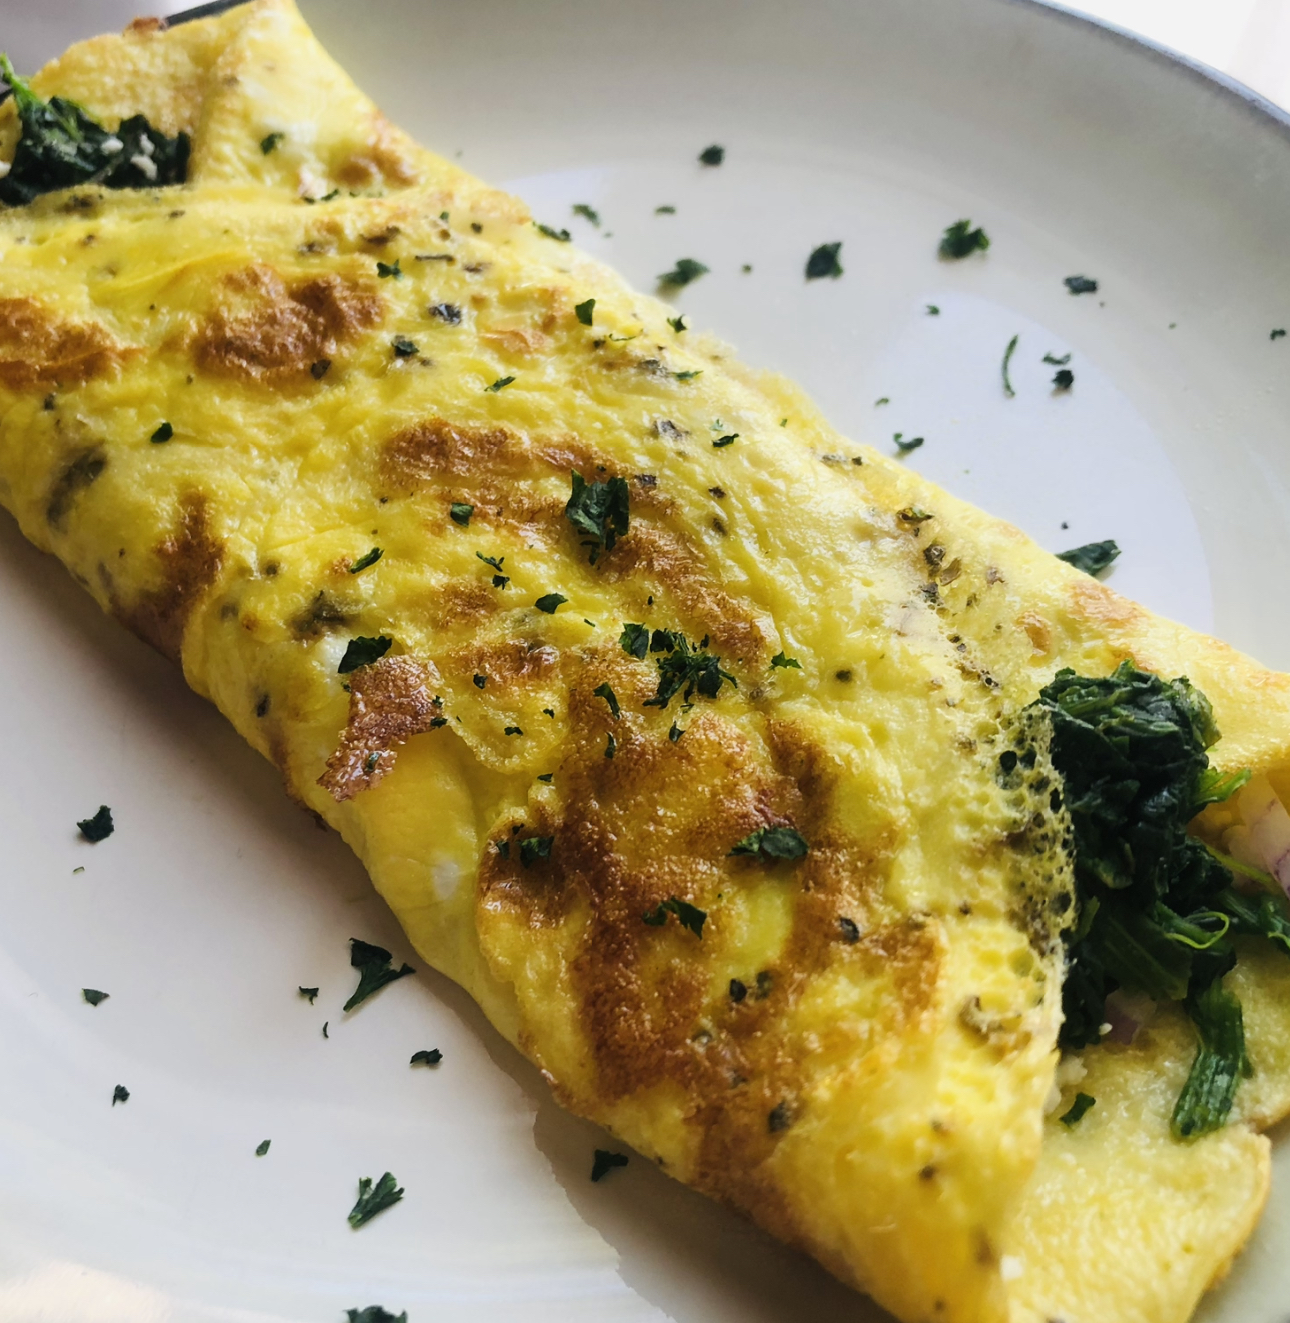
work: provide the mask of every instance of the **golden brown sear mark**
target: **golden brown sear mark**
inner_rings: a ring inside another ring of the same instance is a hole
[[[64,386],[79,385],[114,368],[137,350],[122,345],[101,325],[91,322],[63,322],[36,300],[21,297],[0,299],[0,384],[12,390],[26,390],[55,384]]]
[[[407,656],[385,657],[350,674],[349,717],[338,744],[317,782],[341,803],[380,781],[394,767],[396,747],[441,721],[441,705],[436,702],[431,688],[440,681],[433,663]]]
[[[206,496],[193,491],[181,498],[173,530],[154,550],[161,569],[159,585],[142,592],[132,606],[114,600],[112,609],[122,623],[162,654],[176,661],[180,660],[184,629],[194,607],[216,579],[223,561],[224,545],[213,535],[208,517]]]
[[[207,316],[194,341],[194,355],[201,369],[246,380],[273,382],[305,377],[314,363],[334,358],[340,344],[381,321],[385,306],[380,296],[360,284],[333,273],[289,285],[268,265],[256,264],[225,279],[226,303]]]

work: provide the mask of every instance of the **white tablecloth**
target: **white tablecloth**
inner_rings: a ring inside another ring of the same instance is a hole
[[[1290,0],[1085,0],[1068,6],[1140,34],[1231,75],[1282,106],[1290,107]]]

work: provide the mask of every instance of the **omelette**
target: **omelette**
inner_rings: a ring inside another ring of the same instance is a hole
[[[171,29],[156,19],[78,45],[13,90],[0,119],[0,503],[119,621],[168,657],[282,773],[288,793],[353,847],[421,956],[464,987],[571,1111],[597,1122],[667,1172],[799,1247],[908,1323],[1183,1323],[1249,1237],[1269,1190],[1269,1127],[1290,1108],[1290,681],[1211,639],[1157,617],[899,465],[838,435],[790,382],[749,368],[526,211],[391,126],[319,47],[289,0],[260,0]]]

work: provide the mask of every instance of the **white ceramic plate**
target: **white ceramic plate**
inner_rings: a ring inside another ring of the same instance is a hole
[[[1290,528],[1290,341],[1268,338],[1290,320],[1290,130],[1280,114],[1209,75],[1062,12],[1010,0],[528,0],[312,0],[303,7],[325,43],[398,122],[491,181],[510,182],[539,212],[644,287],[682,255],[713,268],[680,301],[694,323],[716,327],[751,360],[795,375],[849,435],[885,446],[895,431],[927,438],[908,462],[1056,549],[1111,536],[1125,549],[1110,582],[1157,610],[1218,633],[1273,665],[1290,668],[1290,622],[1278,573]],[[559,1112],[535,1072],[499,1040],[459,990],[429,972],[393,985],[347,1019],[349,936],[408,950],[347,849],[287,802],[275,776],[163,662],[98,614],[57,564],[33,552],[0,518],[0,667],[6,696],[0,777],[0,1047],[0,1321],[18,1323],[341,1323],[346,1308],[380,1303],[416,1323],[875,1321],[879,1312],[805,1261],[637,1161],[596,1186],[587,1179],[599,1132]],[[1290,1290],[1290,1145],[1282,1145],[1271,1209],[1229,1284],[1203,1310],[1209,1323],[1283,1323]],[[0,32],[22,68],[130,16],[131,0],[0,0]],[[357,1233],[345,1224],[357,1180],[390,1169],[407,1198]],[[990,254],[947,266],[934,256],[940,230],[966,215],[988,228]],[[841,240],[844,277],[805,284],[802,265],[815,244]],[[78,841],[73,823],[108,802],[119,830],[101,846]],[[1043,353],[1073,354],[1074,391],[1054,396]],[[1001,390],[1002,351],[1019,332],[1011,400]],[[1061,281],[1074,273],[1098,278],[1099,294],[1071,297]],[[437,1070],[408,1068],[412,1051],[442,1049]],[[695,159],[712,142],[728,149],[719,169]],[[579,201],[602,213],[600,231],[570,213]],[[81,1002],[84,985],[112,994],[96,1009]],[[314,1007],[296,995],[299,984],[322,988]]]

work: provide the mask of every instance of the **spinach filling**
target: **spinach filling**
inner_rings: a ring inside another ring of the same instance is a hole
[[[1250,778],[1248,772],[1224,775],[1210,768],[1206,751],[1220,738],[1208,699],[1184,678],[1168,681],[1125,662],[1109,677],[1090,679],[1062,669],[1028,710],[1039,709],[1051,723],[1050,757],[1064,784],[1063,796],[1073,829],[1077,922],[1067,937],[1068,965],[1060,1046],[1071,1049],[1101,1042],[1107,995],[1121,988],[1180,1003],[1196,1027],[1200,1046],[1170,1123],[1176,1138],[1192,1138],[1224,1126],[1241,1078],[1250,1075],[1239,999],[1221,981],[1237,962],[1234,935],[1263,935],[1290,952],[1290,916],[1281,893],[1252,897],[1234,889],[1232,873],[1211,850],[1186,832],[1189,822],[1204,805],[1226,799]],[[1017,766],[1017,753],[1004,753],[1000,769],[1006,778]]]
[[[0,202],[10,206],[26,205],[42,194],[79,185],[96,184],[115,189],[157,187],[185,182],[191,145],[188,135],[182,131],[173,138],[165,137],[140,114],[124,119],[114,132],[106,129],[76,102],[56,96],[45,102],[15,72],[7,56],[0,54],[0,69],[12,90],[22,131],[9,172],[0,182]]]

